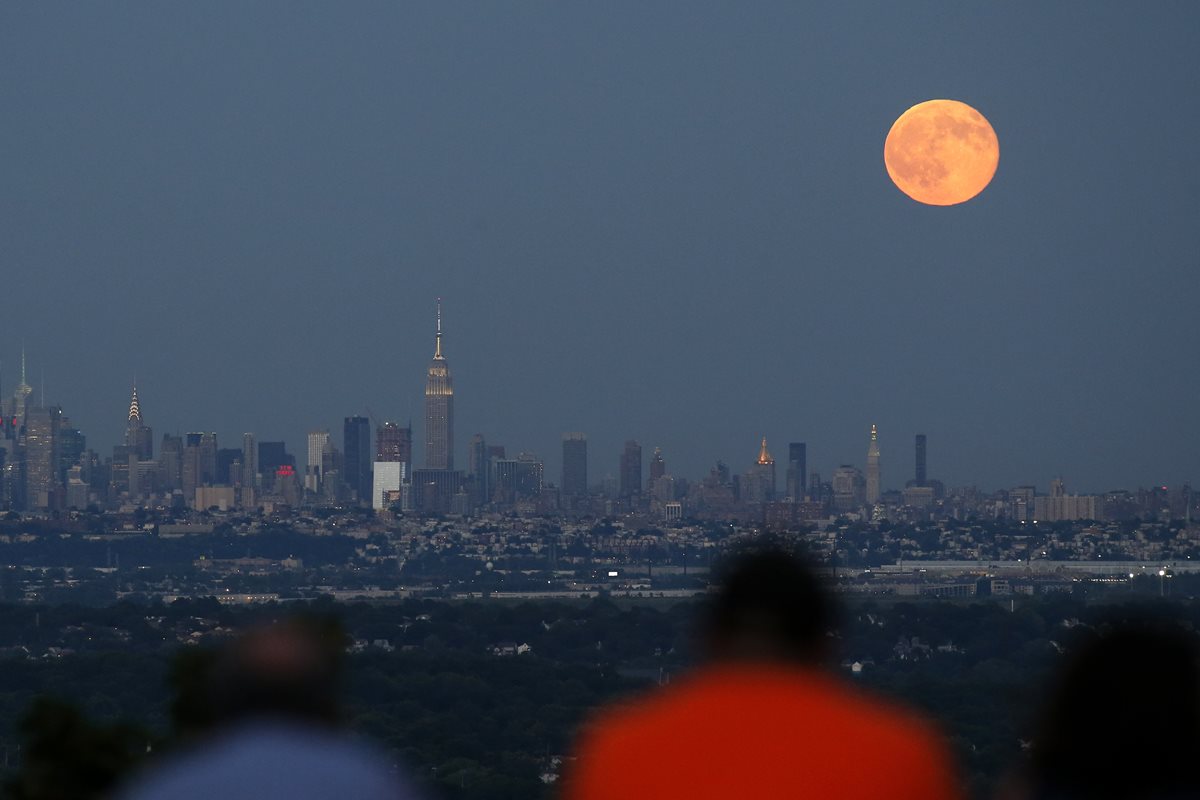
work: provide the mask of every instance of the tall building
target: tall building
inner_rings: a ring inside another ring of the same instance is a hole
[[[588,494],[587,451],[587,437],[582,433],[564,433],[562,440],[562,471],[561,492],[566,497],[583,497]]]
[[[258,457],[258,450],[256,444],[256,436],[252,433],[248,432],[243,434],[242,453],[242,467],[241,482],[243,487],[253,489],[257,486],[257,478],[259,470]]]
[[[377,511],[389,508],[393,503],[392,498],[399,498],[402,494],[402,488],[408,476],[405,473],[407,466],[406,462],[394,461],[376,461],[372,473],[372,489],[370,495],[371,508]]]
[[[836,510],[840,512],[851,512],[860,510],[866,501],[865,481],[862,472],[852,465],[841,465],[834,471],[832,481],[833,502]]]
[[[425,394],[425,432],[426,442],[425,463],[426,469],[453,470],[453,392],[452,381],[448,364],[442,352],[441,301],[438,297],[435,354],[429,366]]]
[[[412,432],[411,427],[401,427],[395,422],[385,422],[376,429],[376,462],[394,463],[398,462],[411,465],[412,457]]]
[[[142,415],[136,387],[134,383],[129,409],[125,439],[125,443],[137,457],[141,461],[149,461],[153,459],[153,433],[151,428],[145,424]]]
[[[26,382],[26,359],[24,346],[22,346],[21,367],[21,379],[14,392],[10,414],[13,421],[13,427],[19,431],[24,424],[29,398],[33,391],[32,387]]]
[[[181,468],[181,482],[185,503],[191,508],[198,487],[215,484],[216,480],[217,442],[215,433],[192,432],[185,434]]]
[[[1036,521],[1049,522],[1068,520],[1097,520],[1102,517],[1103,499],[1099,496],[1067,494],[1062,477],[1051,480],[1049,496],[1037,496],[1034,500],[1034,515]]]
[[[796,502],[804,501],[807,489],[807,475],[806,442],[794,442],[789,444],[788,451],[789,456],[786,477],[786,489],[787,497]]]
[[[640,496],[642,484],[642,448],[636,440],[627,440],[620,458],[619,471],[619,497],[623,499],[634,498]]]
[[[217,473],[217,456],[218,446],[216,433],[201,433],[200,438],[200,463],[202,483],[208,484],[216,483]]]
[[[265,494],[276,493],[282,467],[291,467],[294,475],[294,461],[291,455],[287,453],[285,442],[258,442],[257,447],[257,466],[261,492]],[[285,469],[283,475],[288,475]]]
[[[870,433],[870,440],[867,458],[866,483],[866,504],[873,505],[878,503],[881,495],[880,480],[880,455],[877,437],[877,426],[872,423]]]
[[[321,492],[324,481],[324,467],[331,449],[330,432],[326,431],[309,431],[307,439],[307,459],[305,475],[305,491],[314,494]]]
[[[69,469],[82,461],[86,448],[86,436],[78,429],[70,426],[68,420],[64,417],[58,433],[58,454],[57,479],[60,484],[65,483]]]
[[[221,485],[230,485],[240,481],[242,449],[237,448],[218,448],[216,456],[216,468],[214,482]]]
[[[461,471],[442,469],[421,469],[412,471],[411,485],[413,507],[422,514],[441,514],[450,513],[452,500],[462,487],[464,475]]]
[[[344,483],[360,503],[369,503],[372,485],[371,474],[372,455],[371,450],[370,423],[366,417],[358,416],[344,418],[343,439],[344,467]]]
[[[182,488],[183,438],[165,433],[160,444],[159,471],[158,482],[164,491],[169,493]]]
[[[647,495],[653,497],[655,494],[655,485],[658,479],[662,478],[666,473],[666,464],[660,447],[655,447],[649,465],[649,475],[647,483]]]
[[[492,488],[492,468],[487,445],[485,438],[482,434],[474,434],[471,439],[468,450],[468,466],[467,475],[469,482],[469,492],[471,504],[477,507],[485,504],[491,500]]]
[[[26,410],[25,420],[26,508],[41,510],[54,508],[59,484],[57,475],[58,457],[58,433],[64,418],[60,407],[31,407]]]
[[[523,452],[514,459],[496,460],[495,493],[500,502],[510,504],[523,500],[536,500],[542,491],[544,470],[543,463],[534,454]]]
[[[915,485],[918,487],[924,487],[927,483],[926,454],[927,443],[925,434],[917,434],[915,438]]]
[[[776,474],[775,461],[769,452],[766,438],[762,437],[759,455],[751,470],[746,474],[742,489],[743,499],[749,503],[763,503],[773,501],[776,491]]]

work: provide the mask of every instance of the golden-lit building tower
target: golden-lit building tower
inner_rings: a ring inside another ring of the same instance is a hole
[[[427,469],[453,470],[453,392],[452,381],[448,364],[442,351],[441,301],[438,297],[435,354],[429,365],[425,396],[425,430],[426,444],[425,463]]]
[[[867,457],[866,480],[866,501],[869,506],[878,503],[881,495],[880,472],[880,453],[877,438],[877,426],[872,423],[870,431],[870,442]]]
[[[776,481],[776,470],[775,461],[768,450],[766,437],[764,436],[761,443],[760,452],[757,462],[763,481],[767,501],[775,498],[777,484]]]
[[[769,502],[774,499],[776,492],[776,472],[775,461],[768,450],[766,438],[763,437],[758,458],[750,470],[746,473],[743,488],[743,501],[753,504]]]

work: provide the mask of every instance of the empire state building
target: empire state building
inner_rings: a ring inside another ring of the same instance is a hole
[[[448,364],[442,352],[441,301],[438,297],[437,308],[437,323],[435,353],[430,363],[425,391],[425,435],[426,439],[425,464],[427,469],[453,470],[453,385]]]

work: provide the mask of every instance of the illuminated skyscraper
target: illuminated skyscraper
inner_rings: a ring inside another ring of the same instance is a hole
[[[150,461],[153,457],[153,435],[152,428],[144,424],[137,393],[136,384],[133,385],[124,444],[129,447],[131,452],[141,461]]]
[[[877,438],[877,425],[871,424],[870,440],[867,458],[866,483],[866,503],[870,505],[878,503],[881,494],[880,481],[880,453]]]
[[[453,470],[453,392],[452,381],[448,364],[442,352],[442,338],[440,298],[438,297],[435,354],[429,365],[425,397],[425,433],[426,441],[425,464],[427,469]]]
[[[323,484],[325,463],[331,450],[330,431],[310,431],[308,435],[307,460],[305,476],[305,490],[315,495],[321,491]]]
[[[26,410],[26,444],[25,449],[26,471],[26,508],[42,510],[54,508],[59,483],[57,479],[58,445],[58,433],[65,420],[60,407],[31,407]]]
[[[762,437],[760,452],[755,464],[745,476],[742,490],[744,499],[749,503],[761,503],[773,500],[776,492],[776,472],[775,461],[769,452],[766,438]]]

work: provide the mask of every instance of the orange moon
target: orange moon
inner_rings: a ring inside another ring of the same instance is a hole
[[[955,100],[935,99],[917,104],[905,111],[893,124],[885,140],[884,159],[888,174],[899,189],[914,200],[928,205],[947,206],[962,203],[978,195],[992,180],[999,162],[999,144],[994,130],[986,118],[971,106]]]

